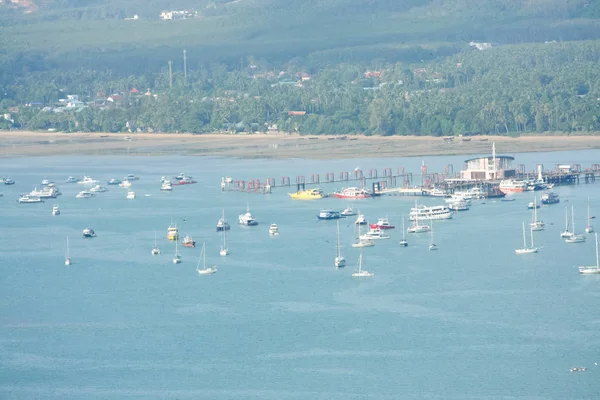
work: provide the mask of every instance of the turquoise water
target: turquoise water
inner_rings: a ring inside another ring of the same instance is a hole
[[[600,392],[600,335],[600,277],[579,275],[575,265],[595,263],[593,237],[581,244],[565,244],[558,235],[564,227],[565,206],[574,205],[577,231],[584,230],[588,195],[593,211],[600,213],[600,189],[596,184],[556,188],[562,203],[539,208],[539,216],[548,226],[534,236],[541,253],[517,257],[513,250],[522,245],[521,223],[532,218],[525,205],[534,198],[531,193],[515,195],[515,202],[486,201],[456,215],[453,220],[433,223],[438,252],[428,252],[429,235],[408,235],[409,247],[399,247],[400,229],[391,232],[392,238],[365,250],[363,267],[376,275],[369,279],[351,278],[360,250],[350,247],[354,227],[349,219],[340,223],[347,268],[334,269],[336,221],[316,221],[319,208],[344,209],[349,202],[331,198],[314,203],[288,200],[285,188],[276,188],[271,195],[220,192],[221,175],[241,179],[305,175],[346,170],[405,166],[407,171],[417,172],[423,159],[310,161],[256,161],[173,156],[169,157],[74,157],[5,159],[0,162],[0,175],[13,177],[17,184],[0,188],[0,288],[0,399],[577,399],[597,399]],[[126,189],[112,186],[92,199],[74,198],[83,185],[62,183],[69,176],[89,175],[97,179],[122,178],[129,173],[137,174],[135,201],[125,199]],[[386,214],[396,226],[414,203],[414,198],[384,197],[351,203],[373,221]],[[529,166],[579,162],[585,167],[600,159],[598,151],[517,155],[517,162]],[[64,195],[41,204],[16,204],[18,193],[29,192],[45,178],[55,181]],[[182,235],[191,234],[199,245],[193,249],[180,247],[184,263],[172,265],[174,244],[165,239],[170,220],[177,222]],[[183,172],[189,172],[199,183],[160,193],[159,177]],[[232,228],[228,233],[229,257],[219,257],[220,237],[214,229],[223,207]],[[218,273],[206,277],[195,272],[203,241],[207,247],[207,264],[218,266]],[[433,172],[452,162],[457,171],[466,157],[429,157],[424,160]],[[238,227],[237,217],[248,204],[260,224],[256,227]],[[65,237],[70,237],[72,267],[64,267]],[[99,237],[83,240],[81,230],[91,225]],[[155,230],[159,238],[160,256],[150,256]],[[270,237],[268,224],[278,223],[281,235]],[[61,204],[61,216],[50,215],[53,202]],[[584,373],[568,372],[573,365],[589,367]],[[321,185],[326,192],[342,185]],[[423,199],[425,204],[437,204],[441,200]]]

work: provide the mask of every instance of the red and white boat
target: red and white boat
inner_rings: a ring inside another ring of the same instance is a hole
[[[351,199],[355,199],[368,198],[372,197],[372,193],[367,190],[363,188],[354,187],[350,187],[344,189],[339,192],[334,193],[337,198]]]
[[[394,225],[390,224],[390,223],[387,217],[385,218],[379,218],[377,222],[377,223],[369,225],[371,229],[383,229],[381,230],[390,229],[394,229],[395,227]]]
[[[191,236],[185,236],[182,242],[185,247],[195,247],[195,241],[193,240]]]
[[[510,193],[516,193],[525,191],[527,188],[527,183],[523,181],[515,180],[510,179],[512,180],[502,180],[499,185],[499,190],[505,194]]]
[[[182,179],[178,180],[177,179],[177,184],[181,185],[190,184],[194,184],[198,182],[194,180],[193,180],[189,177],[183,177]]]

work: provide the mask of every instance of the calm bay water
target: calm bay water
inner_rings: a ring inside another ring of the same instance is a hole
[[[368,279],[351,278],[360,250],[352,248],[353,219],[341,220],[343,251],[349,262],[347,268],[334,269],[336,221],[316,221],[319,208],[344,209],[349,202],[331,198],[318,202],[300,202],[287,199],[288,188],[276,188],[271,195],[220,192],[221,175],[240,179],[291,176],[344,171],[403,167],[417,174],[423,159],[307,161],[303,160],[261,161],[172,156],[168,157],[73,157],[1,159],[0,174],[14,178],[16,185],[0,187],[0,335],[0,399],[574,399],[596,399],[600,390],[600,342],[600,277],[579,275],[575,265],[595,263],[593,236],[581,244],[565,244],[558,235],[564,227],[565,207],[574,205],[577,231],[585,228],[587,197],[591,199],[592,214],[600,212],[600,184],[554,188],[562,203],[540,208],[539,216],[548,226],[534,236],[541,253],[517,257],[513,250],[522,245],[521,223],[532,218],[526,206],[534,194],[518,194],[514,202],[488,201],[456,215],[452,220],[433,223],[438,252],[428,252],[429,235],[408,235],[409,247],[399,248],[400,228],[391,232],[392,238],[365,250],[363,267],[376,275]],[[89,175],[102,181],[132,173],[142,178],[133,184],[137,199],[125,200],[126,189],[109,186],[110,191],[91,199],[74,198],[83,185],[62,183],[69,176]],[[351,203],[373,221],[386,214],[396,226],[414,203],[414,198],[384,197]],[[600,160],[599,151],[519,154],[515,162],[533,166],[580,162],[584,168]],[[16,204],[18,194],[30,191],[45,178],[55,181],[64,195],[41,204]],[[174,243],[166,241],[166,230],[171,220],[178,223],[181,235],[191,234],[198,243],[194,249],[180,247],[184,263],[172,265]],[[177,187],[170,193],[159,192],[159,178],[183,171],[191,173],[199,184]],[[233,228],[227,233],[231,256],[219,257],[220,236],[214,230],[222,208]],[[458,170],[466,157],[425,157],[430,171],[440,171],[450,163]],[[217,264],[217,274],[199,277],[195,270],[203,241],[207,247],[207,264]],[[238,227],[236,218],[248,205],[260,223],[257,227]],[[63,266],[66,236],[70,237],[71,267]],[[91,225],[99,237],[83,240],[81,230]],[[160,256],[150,256],[155,230],[159,238]],[[281,233],[277,238],[268,235],[268,224],[277,222]],[[61,204],[61,216],[50,215],[53,202]],[[571,366],[588,366],[585,373],[569,373]],[[439,204],[440,199],[422,199],[425,204]],[[321,185],[326,192],[343,186]]]

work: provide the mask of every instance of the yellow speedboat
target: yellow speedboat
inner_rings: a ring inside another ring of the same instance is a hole
[[[325,197],[323,193],[320,189],[316,188],[315,189],[301,190],[298,191],[294,193],[289,193],[287,194],[291,197],[289,198],[300,200],[312,200],[321,199]]]
[[[178,229],[176,225],[172,225],[168,227],[168,231],[167,234],[168,240],[178,240]]]

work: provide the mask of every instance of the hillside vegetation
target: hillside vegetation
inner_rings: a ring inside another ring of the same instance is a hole
[[[36,10],[25,15],[23,8],[0,6],[0,111],[13,110],[10,118],[0,122],[0,127],[97,131],[256,131],[276,129],[315,134],[321,133],[418,134],[520,133],[552,131],[599,131],[598,56],[600,52],[600,3],[588,0],[488,0],[477,5],[468,0],[242,0],[231,1],[153,0],[48,0],[35,2]],[[159,12],[167,10],[189,10],[187,20],[159,20]],[[56,102],[70,93],[84,102],[70,108]],[[492,48],[480,51],[469,45],[470,41],[491,43]],[[183,49],[187,57],[187,77],[183,76]],[[105,103],[110,94],[118,94],[118,100]],[[172,60],[172,74],[169,80],[167,62]],[[138,14],[139,20],[125,20]]]

